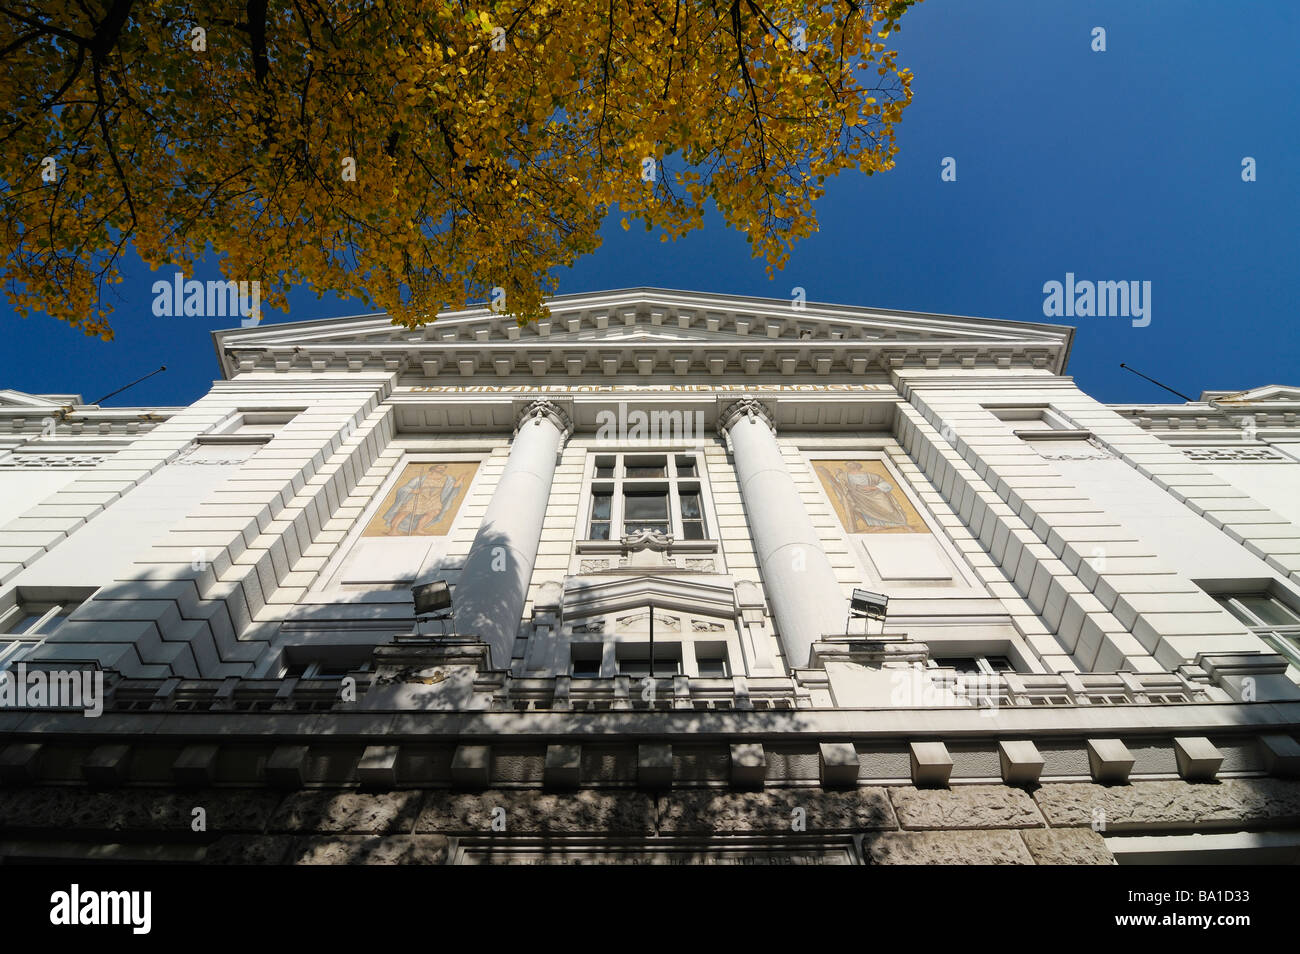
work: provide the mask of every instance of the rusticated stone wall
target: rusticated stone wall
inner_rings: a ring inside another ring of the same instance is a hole
[[[895,786],[838,791],[805,788],[759,791],[700,789],[656,793],[628,790],[586,790],[568,793],[500,789],[477,792],[413,790],[378,792],[315,789],[284,793],[266,789],[161,790],[24,787],[0,790],[0,858],[9,862],[53,857],[229,864],[416,864],[585,861],[666,861],[670,863],[1069,864],[1111,864],[1112,856],[1099,832],[1133,834],[1300,828],[1300,781],[1253,777],[1199,785],[1181,781],[1148,781],[1111,787],[1089,783],[1051,783],[1029,790],[1001,785],[965,785],[942,790]]]

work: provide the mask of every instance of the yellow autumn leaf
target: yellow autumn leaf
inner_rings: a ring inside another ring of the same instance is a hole
[[[43,311],[89,333],[109,338],[113,299],[102,287],[122,281],[121,250],[131,246],[150,268],[187,270],[214,251],[227,278],[261,281],[264,304],[306,284],[360,300],[414,327],[501,284],[518,319],[541,316],[557,270],[599,246],[605,217],[616,206],[625,230],[635,218],[666,241],[701,227],[711,204],[772,270],[784,266],[794,242],[816,230],[816,205],[825,178],[850,169],[871,175],[894,165],[896,127],[911,98],[912,72],[879,42],[897,29],[896,4],[811,7],[795,0],[763,0],[763,18],[741,5],[741,45],[704,0],[640,0],[609,17],[608,0],[570,0],[565,5],[501,0],[473,13],[443,0],[387,0],[346,21],[333,6],[267,4],[256,29],[211,36],[208,56],[169,39],[194,12],[179,0],[84,5],[52,1],[0,7],[0,97],[7,120],[0,153],[6,188],[0,195],[0,237],[5,294],[19,315]],[[769,24],[807,23],[807,51],[775,38]],[[85,10],[123,10],[121,30],[104,36]],[[41,177],[42,161],[53,152],[71,188],[53,189]],[[503,54],[485,40],[495,22],[511,26],[511,50]],[[79,52],[106,43],[97,91],[94,71]],[[869,96],[857,78],[872,68],[880,78]],[[75,163],[55,147],[74,138],[79,140]]]

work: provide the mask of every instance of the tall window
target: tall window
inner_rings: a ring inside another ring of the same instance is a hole
[[[703,540],[708,538],[699,472],[700,466],[694,454],[629,454],[602,454],[596,456],[588,528],[588,540],[608,540],[645,530],[657,531],[679,540]]]
[[[1248,594],[1214,595],[1215,599],[1230,613],[1244,624],[1272,648],[1287,659],[1290,664],[1300,670],[1300,614],[1279,600],[1264,593]]]

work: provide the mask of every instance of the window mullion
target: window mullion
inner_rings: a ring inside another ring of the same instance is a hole
[[[668,509],[670,525],[670,535],[677,541],[683,540],[684,536],[678,486],[676,476],[676,464],[674,455],[669,455],[670,469],[665,472],[669,474],[668,481]]]
[[[1224,610],[1230,609],[1246,619],[1239,619],[1243,624],[1248,626],[1257,625],[1258,621],[1253,614],[1246,610],[1235,597],[1228,596],[1220,601],[1223,605]]]
[[[611,540],[621,540],[626,533],[624,525],[623,455],[619,454],[615,456],[613,487],[611,505],[611,519],[610,536]]]
[[[24,630],[24,634],[30,633],[35,634],[39,632],[40,628],[53,618],[57,616],[62,608],[59,604],[55,604]]]

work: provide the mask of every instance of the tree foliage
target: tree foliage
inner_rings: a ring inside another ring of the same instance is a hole
[[[601,222],[615,205],[626,228],[635,220],[669,240],[699,226],[710,200],[772,268],[784,265],[792,243],[817,229],[813,207],[827,177],[853,167],[869,173],[893,167],[895,127],[911,97],[910,78],[887,43],[908,3],[801,3],[794,0],[488,0],[475,4],[409,0],[310,0],[189,3],[181,0],[0,0],[0,95],[3,99],[0,228],[7,294],[20,314],[43,311],[105,338],[124,251],[131,246],[149,265],[187,268],[213,250],[227,279],[261,281],[265,303],[283,308],[286,289],[301,284],[367,300],[412,327],[502,287],[507,309],[522,321],[542,314],[555,269],[598,247]]]

